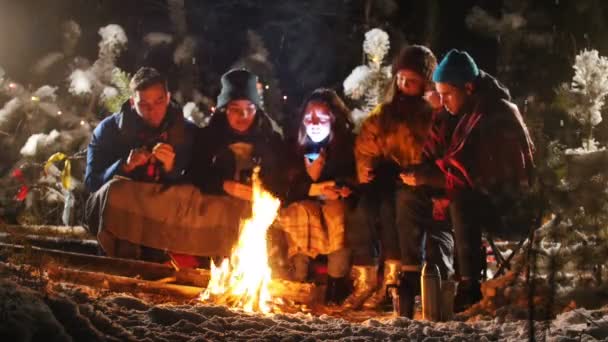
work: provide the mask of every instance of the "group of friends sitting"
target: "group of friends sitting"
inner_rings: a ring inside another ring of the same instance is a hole
[[[482,269],[482,229],[504,229],[503,218],[531,185],[533,172],[533,144],[517,106],[512,103],[508,89],[493,77],[479,69],[472,57],[464,51],[450,50],[439,64],[431,50],[421,45],[404,46],[392,63],[392,80],[383,102],[372,111],[356,133],[349,109],[333,89],[315,89],[300,106],[292,133],[286,128],[282,136],[275,131],[276,126],[264,110],[258,88],[258,76],[239,68],[223,74],[215,111],[208,126],[200,128],[184,118],[181,108],[171,100],[165,78],[152,68],[140,68],[129,83],[133,94],[119,112],[104,119],[95,129],[88,148],[85,182],[91,195],[87,203],[85,222],[108,256],[163,261],[169,258],[194,267],[202,257],[227,257],[238,238],[240,220],[251,215],[252,171],[257,165],[263,187],[281,200],[282,206],[269,234],[277,259],[285,259],[285,275],[295,281],[310,281],[310,261],[323,254],[327,260],[327,302],[343,309],[378,308],[387,300],[387,289],[392,288],[399,294],[399,314],[408,317],[414,316],[414,299],[420,292],[420,274],[423,263],[437,265],[442,279],[458,281],[454,309],[463,311],[481,298],[480,285]]]

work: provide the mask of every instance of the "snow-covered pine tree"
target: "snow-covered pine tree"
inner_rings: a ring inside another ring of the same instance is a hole
[[[558,294],[569,292],[578,287],[586,288],[601,285],[606,276],[605,260],[608,253],[608,150],[604,147],[600,147],[593,137],[593,128],[603,120],[601,112],[608,90],[608,58],[602,56],[595,50],[584,50],[577,55],[573,66],[574,74],[571,84],[564,84],[557,89],[555,103],[573,118],[572,124],[579,123],[580,127],[565,127],[565,129],[583,129],[578,146],[569,146],[568,142],[555,140],[547,145],[546,159],[540,161],[540,176],[544,183],[549,207],[558,220],[554,223],[538,230],[537,235],[539,240],[540,264],[550,274],[555,273]]]
[[[378,28],[374,28],[366,33],[363,47],[366,57],[367,64],[358,66],[350,74],[343,83],[344,91],[345,95],[351,99],[358,102],[361,106],[353,110],[353,119],[355,122],[355,130],[358,130],[362,122],[375,107],[381,102],[391,78],[391,66],[383,64],[390,48],[390,43],[388,34],[384,31]]]

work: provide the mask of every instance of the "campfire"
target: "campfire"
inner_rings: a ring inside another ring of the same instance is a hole
[[[207,288],[200,296],[201,300],[243,309],[247,312],[256,312],[269,313],[272,308],[272,298],[270,290],[271,270],[268,264],[267,243],[267,231],[275,219],[280,205],[280,201],[262,188],[261,182],[259,178],[259,167],[255,168],[252,179],[253,187],[252,216],[241,222],[240,233],[238,241],[232,252],[231,258],[224,259],[218,268],[212,261],[211,268],[211,277]]]

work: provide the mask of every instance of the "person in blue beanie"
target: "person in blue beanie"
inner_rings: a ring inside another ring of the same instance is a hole
[[[434,151],[442,151],[435,157],[436,171],[434,177],[428,174],[422,175],[413,174],[407,181],[416,187],[426,182],[441,183],[445,186],[449,204],[449,211],[454,230],[457,262],[459,268],[460,280],[455,301],[455,310],[462,311],[481,299],[480,282],[482,267],[481,245],[482,229],[499,229],[505,225],[501,220],[510,209],[525,189],[530,187],[534,165],[533,158],[533,144],[518,108],[511,100],[509,90],[497,80],[479,68],[471,56],[466,52],[453,49],[448,52],[432,74],[441,103],[450,114],[458,119],[449,139],[442,142],[443,146],[434,146]]]

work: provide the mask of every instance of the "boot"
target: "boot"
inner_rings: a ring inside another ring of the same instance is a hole
[[[348,293],[348,283],[346,277],[336,278],[329,276],[327,282],[327,288],[325,297],[325,301],[326,305],[331,306],[336,306],[342,304],[346,297]]]
[[[382,283],[378,289],[364,302],[363,307],[365,309],[372,310],[376,309],[387,299],[387,295],[388,289],[397,285],[399,281],[399,275],[401,268],[401,263],[399,260],[395,260],[389,259],[384,262],[384,274]]]
[[[374,266],[352,266],[353,286],[353,291],[344,301],[341,309],[347,310],[360,308],[364,301],[372,295],[377,286],[377,268]]]
[[[401,316],[413,319],[415,311],[415,297],[420,294],[420,279],[421,273],[418,271],[401,271],[398,291],[399,297],[397,313]]]
[[[482,298],[479,281],[470,279],[462,279],[458,284],[455,298],[454,299],[454,312],[458,313],[466,310],[476,303],[480,301]]]

